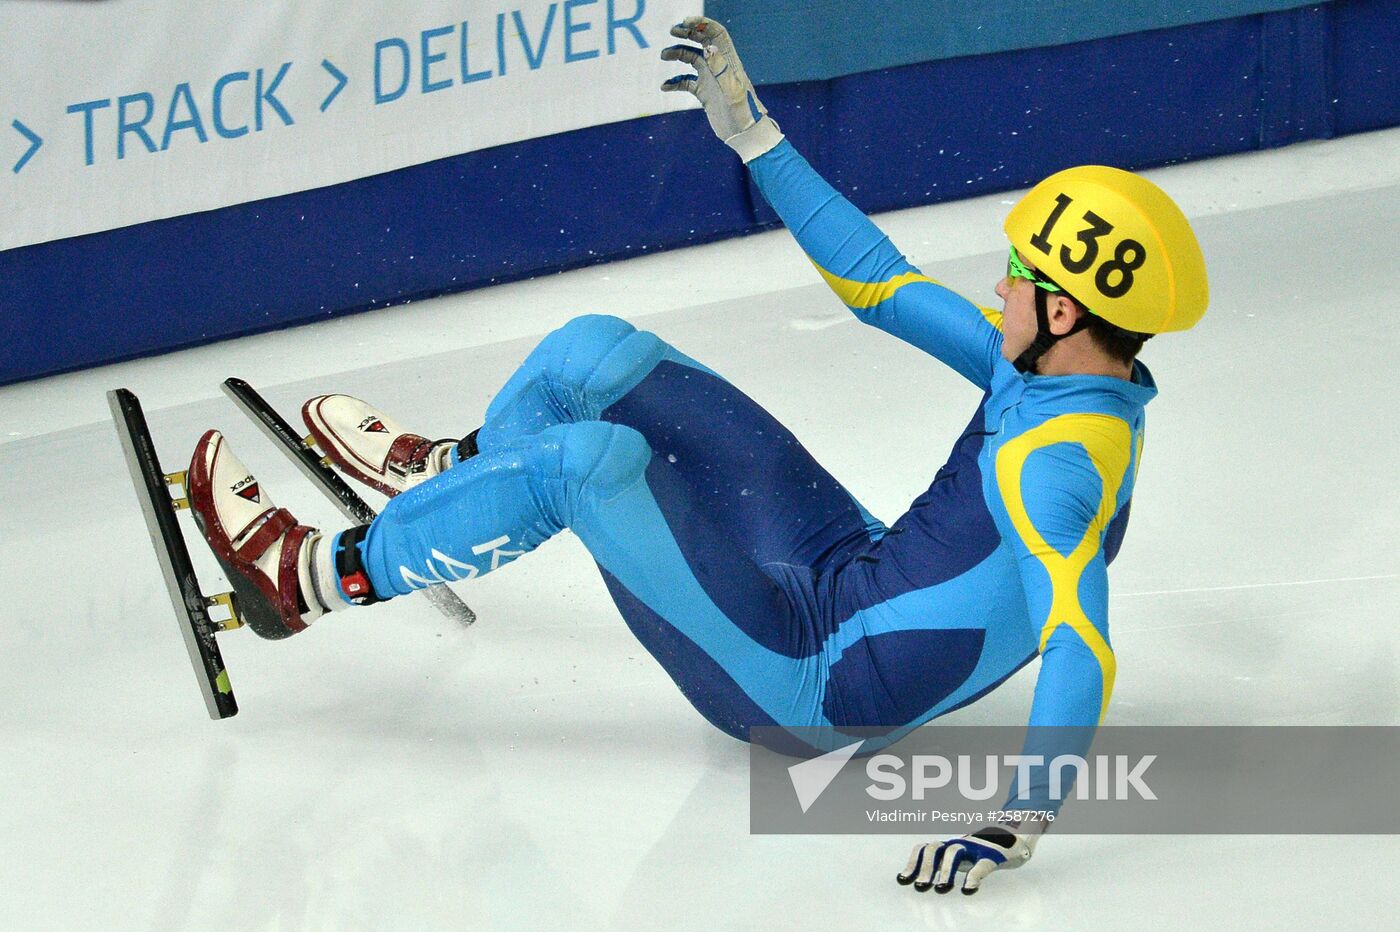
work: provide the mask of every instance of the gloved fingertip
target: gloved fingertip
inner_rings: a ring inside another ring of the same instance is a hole
[[[663,61],[681,61],[694,64],[703,56],[703,50],[695,46],[684,44],[675,44],[662,49],[659,56]]]

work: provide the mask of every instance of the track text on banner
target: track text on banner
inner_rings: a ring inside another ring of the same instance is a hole
[[[0,232],[2,250],[334,185],[454,155],[691,106],[653,93],[665,71],[652,52],[667,41],[667,28],[691,8],[693,0],[423,0],[411,4],[365,3],[346,11],[326,0],[306,0],[294,18],[274,8],[249,8],[238,24],[239,43],[230,43],[224,3],[190,0],[184,4],[0,5],[0,98],[9,102],[0,136],[9,221]],[[73,69],[64,63],[96,57],[105,62],[101,69]]]

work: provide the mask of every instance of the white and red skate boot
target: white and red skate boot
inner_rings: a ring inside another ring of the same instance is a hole
[[[354,478],[389,497],[399,494],[444,471],[453,464],[453,447],[458,447],[458,457],[475,453],[475,432],[465,440],[429,440],[421,435],[407,431],[396,422],[364,401],[342,394],[330,394],[312,397],[302,407],[303,420],[317,444],[338,468]]]
[[[259,482],[233,454],[219,431],[208,430],[197,444],[188,473],[189,500],[195,520],[234,589],[241,617],[256,633],[264,638],[281,639],[301,631],[324,613],[347,604],[333,591],[323,598],[320,592],[338,580],[329,542],[317,530],[300,524],[287,510],[277,508]]]

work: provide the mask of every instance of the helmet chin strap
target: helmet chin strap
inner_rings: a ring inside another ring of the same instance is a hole
[[[1037,333],[1035,339],[1012,363],[1016,370],[1022,373],[1033,373],[1040,358],[1057,342],[1082,330],[1090,324],[1089,312],[1085,311],[1075,323],[1070,330],[1063,334],[1057,335],[1050,331],[1048,312],[1049,291],[1036,287],[1035,292],[1035,303],[1037,319]]]

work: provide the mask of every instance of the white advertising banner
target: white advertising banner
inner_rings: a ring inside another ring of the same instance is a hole
[[[117,0],[0,0],[0,250],[316,188],[520,140],[695,106],[693,97],[659,92],[660,81],[682,69],[657,59],[671,25],[702,8],[697,0]]]

